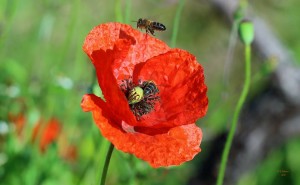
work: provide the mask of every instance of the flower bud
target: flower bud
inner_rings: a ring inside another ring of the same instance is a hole
[[[245,20],[241,22],[239,26],[239,35],[241,40],[245,45],[249,45],[253,42],[254,38],[254,27],[252,22],[250,21],[245,21]]]

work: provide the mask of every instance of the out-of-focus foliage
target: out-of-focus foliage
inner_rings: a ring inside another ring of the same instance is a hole
[[[238,184],[241,185],[254,185],[277,184],[279,185],[284,184],[299,184],[300,180],[299,173],[300,172],[299,159],[297,152],[300,152],[299,138],[292,140],[284,146],[279,148],[278,150],[272,152],[267,156],[265,161],[253,171],[243,176],[240,180]]]

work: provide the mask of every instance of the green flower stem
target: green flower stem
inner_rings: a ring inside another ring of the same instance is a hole
[[[110,142],[110,146],[107,153],[105,163],[103,168],[101,180],[100,185],[105,185],[106,177],[110,161],[111,157],[114,147],[115,146],[111,143]]]
[[[248,92],[249,92],[251,75],[251,63],[250,65],[251,57],[251,47],[248,43],[248,45],[245,45],[245,81],[242,92],[241,94],[234,112],[232,124],[229,133],[228,137],[226,141],[222,156],[220,168],[217,180],[217,185],[222,185],[224,179],[227,162],[230,150],[234,136],[236,129],[239,116],[242,107],[246,99]]]
[[[171,47],[175,47],[176,43],[176,41],[178,33],[180,18],[185,2],[185,0],[180,0],[179,3],[178,8],[177,8],[175,16],[174,21],[173,31],[171,39]]]
[[[125,8],[125,23],[128,24],[130,23],[130,19],[131,11],[132,11],[131,8],[131,0],[126,0],[125,3],[126,1]]]
[[[115,3],[115,13],[116,21],[119,22],[124,22],[123,16],[122,13],[122,4],[121,0],[116,0]]]
[[[234,51],[236,44],[237,39],[236,34],[237,36],[239,25],[239,21],[241,20],[234,20],[233,25],[230,32],[229,41],[227,52],[225,59],[224,65],[223,78],[223,85],[225,89],[226,87],[226,92],[229,90],[227,90],[229,78],[229,72],[232,61],[233,55],[234,55]]]

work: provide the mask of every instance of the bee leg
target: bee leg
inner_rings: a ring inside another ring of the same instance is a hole
[[[154,31],[153,29],[149,29],[150,33],[154,36],[155,36]]]

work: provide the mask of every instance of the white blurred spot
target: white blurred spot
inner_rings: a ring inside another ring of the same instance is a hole
[[[0,135],[4,135],[8,133],[9,129],[8,124],[6,122],[2,121],[0,121]]]
[[[17,97],[20,93],[20,88],[18,86],[12,85],[6,88],[7,97],[8,96],[12,98]]]
[[[70,78],[63,76],[58,76],[57,79],[57,84],[63,88],[66,89],[71,89],[73,86],[73,82]]]

